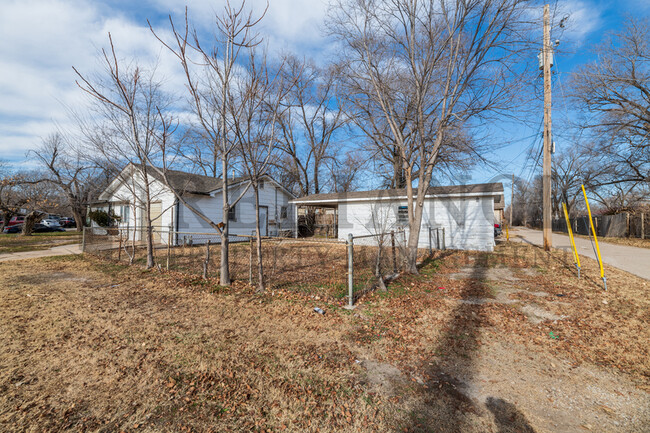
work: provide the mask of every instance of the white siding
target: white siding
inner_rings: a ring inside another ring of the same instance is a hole
[[[260,191],[259,198],[260,206],[268,206],[268,234],[272,236],[277,235],[279,230],[288,230],[293,228],[293,214],[295,206],[289,203],[291,197],[274,183],[267,181]],[[255,200],[253,189],[249,188],[242,199],[238,202],[235,209],[236,221],[230,221],[229,230],[231,234],[251,235],[255,228],[256,221]],[[213,221],[218,223],[222,221],[222,196],[220,191],[211,196],[192,195],[186,199],[191,205],[201,211]],[[181,205],[179,211],[179,223],[178,228],[180,232],[214,232],[214,229],[188,209]],[[240,185],[229,189],[229,195],[232,200],[238,198],[245,187]],[[281,218],[281,206],[287,206],[287,218]]]
[[[463,198],[427,199],[424,204],[422,221],[419,238],[419,248],[428,248],[429,244],[428,227],[445,229],[445,243],[447,248],[490,251],[494,248],[493,217],[493,197],[470,197]],[[406,200],[376,201],[344,203],[339,203],[339,238],[345,240],[350,232],[356,236],[375,234],[397,230],[402,226],[398,223],[397,213],[398,207],[407,205]],[[355,243],[373,243],[373,238],[358,239]]]
[[[136,172],[128,184],[122,183],[111,193],[105,199],[110,202],[112,211],[115,215],[122,216],[123,211],[122,206],[129,206],[129,219],[122,221],[117,225],[122,228],[141,227],[144,225],[145,203],[145,185],[144,178],[141,173]],[[160,218],[153,222],[153,226],[161,228],[165,230],[172,226],[172,216],[175,198],[173,194],[160,182],[150,177],[149,178],[149,184],[151,203],[158,202],[162,211]],[[139,240],[139,232],[135,239]],[[128,238],[132,238],[131,234]]]
[[[187,233],[195,232],[204,233],[217,233],[210,225],[183,205],[178,204],[178,216],[175,196],[165,185],[158,181],[150,179],[151,202],[159,202],[162,210],[160,220],[153,222],[154,227],[159,227],[163,230],[172,229]],[[270,180],[266,180],[264,187],[260,191],[260,206],[268,206],[268,235],[277,235],[279,231],[293,228],[294,214],[295,205],[288,203],[292,197]],[[144,212],[144,181],[141,173],[137,172],[129,181],[129,185],[122,183],[111,193],[104,198],[111,203],[113,212],[117,215],[121,214],[120,206],[129,204],[130,210],[129,221],[120,223],[119,227],[143,226],[142,219]],[[230,221],[230,234],[250,235],[255,229],[255,202],[253,189],[249,188],[242,199],[236,204],[236,221]],[[187,202],[216,223],[222,222],[222,200],[221,191],[210,195],[188,195],[184,197]],[[244,189],[242,184],[229,189],[230,199],[236,199]],[[287,206],[287,218],[281,218],[281,206]]]

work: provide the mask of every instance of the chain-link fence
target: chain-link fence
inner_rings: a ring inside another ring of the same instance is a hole
[[[282,289],[318,296],[350,301],[351,289],[353,301],[368,291],[383,287],[384,282],[392,279],[403,269],[406,256],[406,235],[404,230],[363,236],[350,236],[347,241],[309,238],[294,238],[264,237],[261,241],[263,276],[266,287],[271,290]],[[154,264],[158,268],[218,279],[220,275],[221,247],[221,236],[217,233],[179,232],[154,228],[151,233]],[[83,239],[83,251],[115,262],[144,266],[147,262],[147,229],[137,228],[105,228],[91,227],[84,230]],[[259,281],[257,241],[255,235],[229,235],[228,261],[230,278],[257,285]],[[433,230],[427,232],[430,239],[429,252],[445,240]]]
[[[262,237],[262,253],[263,275],[267,288],[292,290],[325,296],[344,297],[346,293],[346,279],[347,263],[345,242],[335,240]],[[155,267],[218,279],[220,275],[221,259],[221,236],[217,233],[179,232],[161,229],[152,229],[153,252]],[[147,262],[147,230],[140,228],[94,228],[84,228],[83,251],[116,262],[144,266]],[[256,237],[252,235],[229,234],[228,259],[230,278],[257,284],[259,279]]]

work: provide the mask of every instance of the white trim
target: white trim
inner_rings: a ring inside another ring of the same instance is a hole
[[[358,198],[334,199],[312,200],[305,200],[301,201],[300,199],[290,201],[290,203],[308,205],[311,203],[315,205],[322,203],[363,202],[366,201],[389,200],[406,200],[408,196],[404,195],[402,196],[395,196],[381,197],[377,196]],[[424,199],[459,197],[494,197],[503,193],[497,192],[476,192],[474,193],[459,193],[441,194],[425,195]]]

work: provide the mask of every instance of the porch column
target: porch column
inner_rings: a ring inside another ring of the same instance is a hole
[[[295,228],[294,234],[294,238],[298,238],[298,213],[299,205],[296,205],[294,209],[294,230]]]

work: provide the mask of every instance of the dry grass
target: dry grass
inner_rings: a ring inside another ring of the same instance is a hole
[[[5,431],[81,430],[86,431],[168,431],[281,430],[289,426],[295,431],[376,431],[388,428],[381,416],[377,416],[377,401],[364,392],[356,378],[360,368],[343,336],[347,317],[330,312],[324,316],[314,314],[310,303],[295,304],[289,300],[275,302],[272,296],[256,296],[246,288],[226,289],[172,274],[161,275],[80,258],[53,259],[1,264],[0,288],[0,423]]]
[[[79,243],[81,233],[74,231],[65,231],[67,232],[35,233],[30,236],[24,236],[20,234],[0,234],[0,254],[40,250],[48,249],[55,246],[68,245]]]
[[[598,237],[599,242],[604,242],[613,244],[629,246],[641,248],[650,248],[650,238],[643,239],[631,237]],[[590,237],[585,235],[578,235],[574,234],[574,236],[586,239],[590,239]],[[566,234],[565,232],[561,234]]]
[[[229,288],[173,272],[146,271],[91,258],[54,258],[0,264],[0,425],[4,431],[389,431],[537,432],[557,430],[558,417],[536,418],[534,409],[545,402],[538,365],[567,361],[576,380],[610,374],[637,385],[609,390],[626,394],[625,417],[613,419],[630,421],[642,401],[638,389],[648,389],[650,371],[647,281],[606,266],[610,291],[602,292],[595,261],[585,260],[582,280],[577,280],[568,255],[561,252],[546,254],[528,245],[501,245],[494,254],[441,252],[423,264],[420,276],[401,276],[384,292],[368,293],[352,313],[340,309],[335,297],[286,286],[258,295],[242,281]],[[483,403],[465,389],[465,382],[485,383],[484,374],[494,374],[490,397]],[[567,318],[533,323],[523,307],[533,304]],[[592,416],[591,407],[567,408],[573,418]],[[315,305],[326,309],[324,317],[311,311]],[[519,383],[515,392],[500,384]],[[518,380],[533,377],[527,386]],[[515,286],[527,289],[506,292]],[[590,418],[588,426],[600,421]]]

